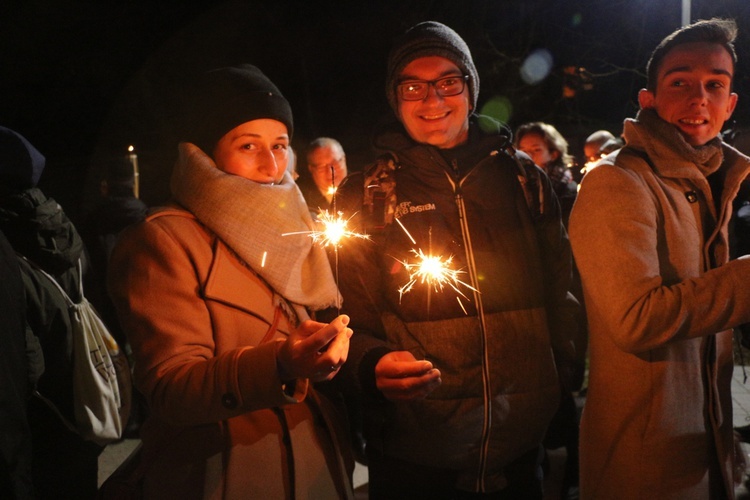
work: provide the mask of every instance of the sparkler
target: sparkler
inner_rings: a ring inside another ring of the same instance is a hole
[[[332,186],[329,191],[333,190],[332,211],[321,209],[315,222],[320,228],[316,230],[297,232],[283,233],[282,236],[298,234],[306,234],[315,242],[324,247],[328,246],[333,247],[335,261],[334,268],[336,285],[338,289],[339,279],[338,250],[344,240],[350,238],[369,239],[369,235],[358,233],[349,229],[347,225],[351,217],[347,219],[343,218],[343,213],[336,211],[336,191],[334,166],[331,164],[331,174]],[[340,314],[340,303],[337,296],[337,309]]]
[[[459,278],[466,272],[452,269],[453,256],[444,257],[439,255],[432,255],[431,250],[432,230],[430,226],[429,233],[429,243],[430,249],[426,255],[420,248],[410,250],[416,257],[416,262],[399,261],[405,268],[409,276],[408,282],[399,288],[399,300],[407,293],[411,291],[418,282],[427,285],[428,301],[428,311],[431,303],[431,291],[440,292],[447,286],[451,288],[460,296],[470,300],[459,287],[465,287],[478,293],[478,290]],[[399,219],[395,219],[415,246],[416,242]],[[457,295],[457,300],[466,315],[466,309]]]

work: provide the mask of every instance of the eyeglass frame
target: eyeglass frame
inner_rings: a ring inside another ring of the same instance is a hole
[[[339,158],[334,158],[331,162],[323,164],[313,165],[315,164],[308,164],[308,168],[317,172],[323,172],[327,170],[329,171],[333,168],[339,167],[345,159],[345,155],[343,155]]]
[[[450,97],[462,94],[466,88],[466,85],[470,78],[470,75],[463,74],[461,75],[450,75],[432,80],[415,80],[411,79],[405,80],[396,84],[396,91],[399,98],[404,101],[413,102],[423,100],[428,96],[430,87],[434,88],[437,95],[441,97]],[[402,91],[402,86],[415,83],[426,84],[425,94],[418,98],[405,98]],[[459,92],[448,94],[444,94],[437,84],[442,81],[448,79],[458,79],[462,84]]]

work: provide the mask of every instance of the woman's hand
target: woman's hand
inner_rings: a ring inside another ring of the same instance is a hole
[[[281,380],[290,380],[298,378],[308,378],[316,382],[332,379],[346,360],[348,355],[349,341],[353,331],[346,326],[349,322],[349,317],[345,315],[340,315],[329,324],[325,324],[310,320],[305,321],[296,329],[292,331],[286,341],[282,343],[277,353],[277,363]]]

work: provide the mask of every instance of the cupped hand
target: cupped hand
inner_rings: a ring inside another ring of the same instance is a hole
[[[347,326],[349,322],[349,317],[345,315],[340,315],[328,324],[307,320],[301,323],[299,327],[293,330],[277,351],[277,362],[280,376],[282,380],[290,380],[298,378],[308,378],[316,382],[332,379],[346,360],[349,348],[349,340],[353,332]]]
[[[386,398],[392,400],[402,400],[423,399],[442,383],[440,371],[432,366],[431,362],[424,360],[417,360],[409,351],[394,351],[383,356],[378,362],[375,368],[376,385]]]

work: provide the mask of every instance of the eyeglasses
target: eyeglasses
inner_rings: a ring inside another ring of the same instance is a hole
[[[338,168],[341,164],[345,157],[340,157],[342,158],[337,158],[333,159],[331,163],[321,164],[309,164],[310,169],[320,173],[326,172],[330,172],[332,168]]]
[[[453,75],[429,81],[419,80],[400,83],[397,86],[398,93],[400,98],[405,101],[417,101],[422,100],[427,97],[430,85],[434,87],[438,96],[442,97],[446,97],[458,95],[464,91],[465,85],[469,78],[469,75]]]

